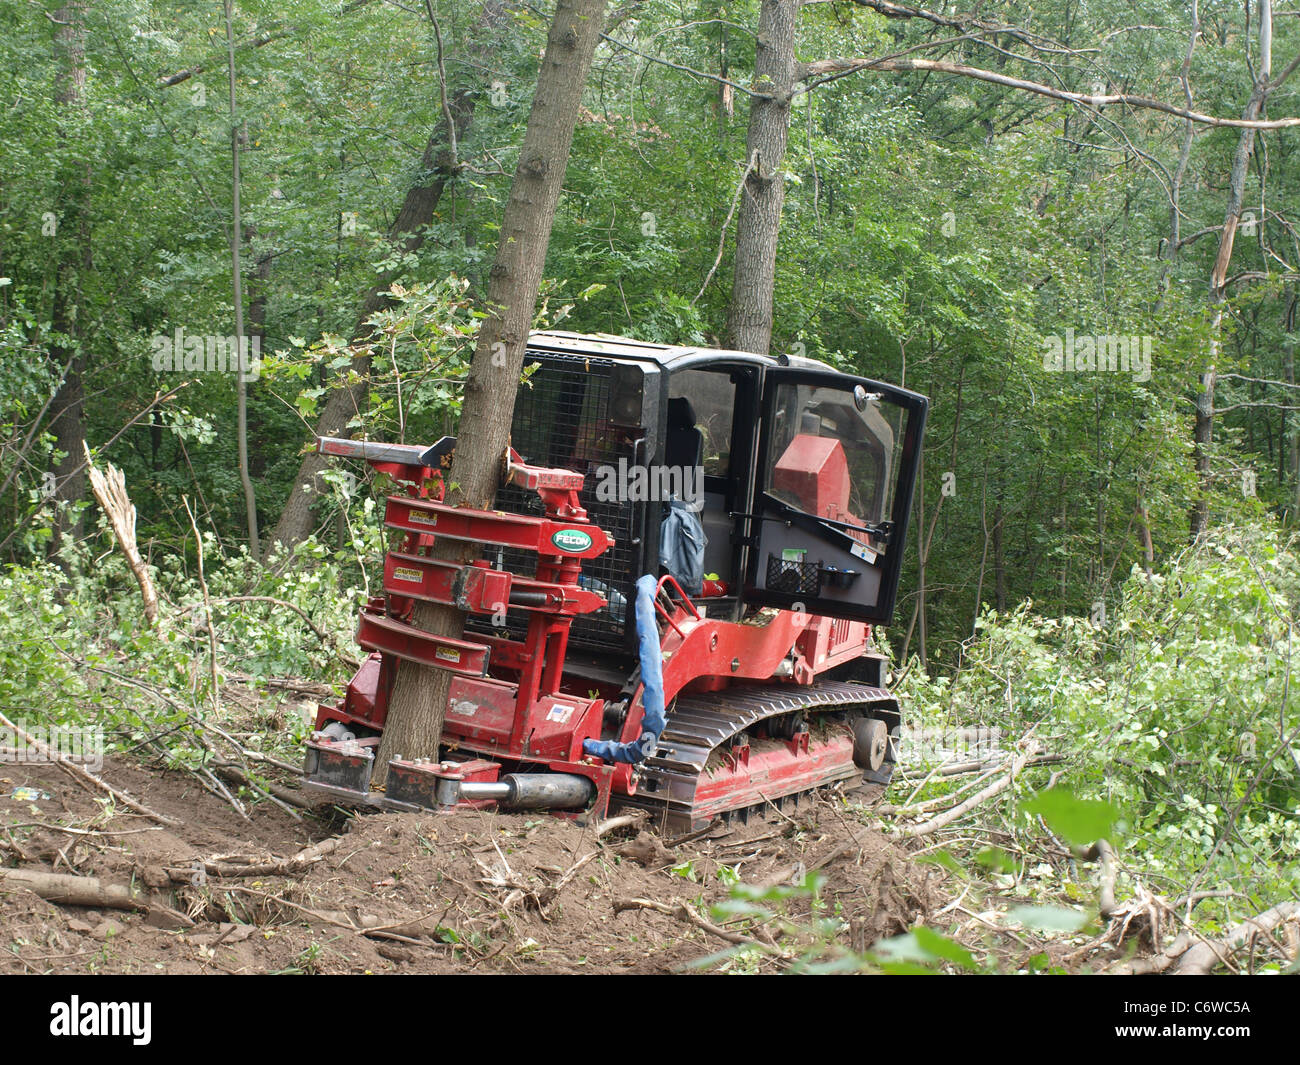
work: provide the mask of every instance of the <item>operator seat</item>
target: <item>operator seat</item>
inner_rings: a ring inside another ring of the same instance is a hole
[[[703,435],[696,425],[695,413],[689,399],[685,397],[669,398],[667,413],[667,434],[665,450],[665,465],[671,467],[700,467],[703,460]]]

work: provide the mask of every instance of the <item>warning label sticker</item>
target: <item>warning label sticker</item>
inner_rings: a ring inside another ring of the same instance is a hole
[[[866,547],[861,545],[855,545],[850,548],[851,553],[855,556],[869,563],[875,564],[877,553]]]

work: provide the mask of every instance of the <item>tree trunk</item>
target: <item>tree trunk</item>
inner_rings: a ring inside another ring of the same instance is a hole
[[[61,381],[51,406],[50,430],[56,451],[62,455],[54,467],[56,503],[61,504],[54,520],[54,534],[48,549],[53,556],[68,538],[75,538],[80,533],[81,519],[70,511],[85,495],[87,482],[84,464],[85,425],[84,390],[85,355],[81,348],[79,316],[82,278],[92,267],[87,217],[90,174],[85,160],[70,159],[65,169],[69,177],[63,184],[56,225],[73,235],[72,239],[60,238],[60,247],[51,316],[51,330],[56,338],[49,349],[49,364]],[[55,49],[62,64],[56,81],[55,98],[59,110],[84,108],[86,77],[85,53],[86,41],[85,18],[88,4],[83,0],[72,0],[53,14]],[[66,136],[59,139],[67,148]]]
[[[231,160],[232,213],[230,240],[236,350],[239,369],[235,375],[237,396],[237,434],[238,468],[244,496],[249,553],[254,560],[261,559],[255,495],[248,465],[247,384],[243,361],[247,343],[244,330],[243,285],[241,260],[242,230],[240,155],[241,138],[245,135],[236,112],[236,76],[233,25],[233,0],[225,0],[224,12],[228,51],[228,80],[231,127]]]
[[[1150,525],[1149,513],[1141,489],[1135,505],[1135,514],[1139,543],[1142,549],[1144,570],[1148,576],[1152,576],[1154,563],[1154,548]]]
[[[423,227],[430,223],[448,182],[455,176],[457,165],[449,146],[462,141],[471,125],[477,98],[486,82],[460,89],[448,97],[449,126],[445,113],[426,142],[417,180],[412,184],[390,229],[389,240],[401,241],[404,253],[416,252],[424,243]],[[270,541],[287,552],[312,533],[314,526],[313,510],[319,487],[319,476],[327,466],[325,458],[313,452],[304,457]],[[353,358],[350,369],[359,380],[330,390],[314,429],[318,436],[350,437],[349,422],[364,408],[368,395],[369,355],[360,354]],[[468,51],[475,61],[467,66],[487,78],[488,64],[506,21],[504,0],[487,0],[472,32],[476,39]],[[389,276],[372,287],[364,299],[349,339],[355,344],[365,342],[372,334],[367,320],[391,303],[386,293],[395,277]]]
[[[584,86],[601,31],[606,0],[559,0],[544,53],[525,135],[501,227],[495,261],[490,273],[486,318],[481,327],[465,388],[452,476],[456,489],[449,497],[453,503],[481,509],[491,505],[499,483],[519,379]],[[448,671],[403,662],[398,671],[376,767],[376,783],[382,783],[392,757],[437,757],[451,677]],[[441,635],[460,636],[465,617],[458,609],[416,602],[413,619],[418,628]],[[463,563],[471,559],[476,545],[439,540],[434,550],[441,559]]]
[[[1241,130],[1230,173],[1228,199],[1223,227],[1209,284],[1211,311],[1208,364],[1199,377],[1199,387],[1195,398],[1194,457],[1197,479],[1197,497],[1192,508],[1189,524],[1190,540],[1195,541],[1207,532],[1209,521],[1209,495],[1211,480],[1210,446],[1212,441],[1217,362],[1222,342],[1222,327],[1225,311],[1227,274],[1243,202],[1245,181],[1256,137],[1253,127]],[[1260,5],[1259,54],[1255,85],[1242,117],[1252,121],[1259,117],[1274,86],[1270,86],[1272,39],[1271,0],[1262,0]]]
[[[751,98],[746,157],[751,164],[738,219],[732,296],[728,316],[728,343],[733,349],[761,354],[769,353],[773,320],[774,283],[780,219],[786,185],[782,166],[787,144],[795,69],[794,50],[797,18],[801,0],[762,0],[755,66],[754,91],[766,96]]]
[[[1282,410],[1282,438],[1278,445],[1285,464],[1284,476],[1280,480],[1279,487],[1286,511],[1293,521],[1300,510],[1300,431],[1295,412]],[[1282,320],[1284,381],[1292,387],[1296,384],[1295,361],[1297,314],[1300,309],[1300,293],[1294,284],[1288,284],[1285,291]],[[1296,395],[1293,387],[1288,390],[1288,395]]]
[[[48,901],[62,905],[136,911],[148,911],[148,905],[130,886],[107,883],[94,877],[65,875],[27,869],[0,869],[0,882],[9,890],[25,889]]]
[[[995,603],[998,613],[1005,613],[1007,606],[1007,593],[1003,527],[1004,522],[1003,505],[1001,498],[1001,485],[999,485],[999,498],[994,509],[993,539]]]

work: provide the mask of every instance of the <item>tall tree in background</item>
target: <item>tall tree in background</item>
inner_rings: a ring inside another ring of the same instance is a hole
[[[802,0],[762,0],[754,75],[746,150],[748,159],[738,223],[732,294],[728,315],[728,344],[734,349],[767,355],[771,341],[777,245],[785,187],[784,160],[790,125],[791,94],[794,86],[796,25]]]
[[[245,344],[241,247],[243,239],[243,225],[240,194],[240,157],[241,139],[247,134],[237,115],[235,48],[233,25],[233,0],[223,0],[228,56],[227,66],[230,114],[232,210],[230,237],[236,354],[239,370],[235,375],[237,398],[238,467],[244,496],[249,552],[254,559],[261,558],[255,495],[249,471],[248,454],[247,384],[243,363]]]
[[[548,246],[588,72],[602,32],[606,0],[559,0],[546,44],[526,131],[504,213],[487,295],[488,316],[482,323],[465,388],[452,476],[454,490],[448,498],[454,503],[480,509],[490,507],[499,484],[525,351],[540,288]],[[394,756],[437,757],[451,678],[450,672],[406,662],[398,672],[376,766],[377,784],[384,780],[388,761]],[[460,636],[465,616],[456,608],[416,602],[413,619],[417,627],[439,635]],[[464,564],[471,560],[477,545],[440,540],[435,547],[439,558]]]
[[[410,186],[389,232],[389,240],[400,245],[404,254],[416,252],[424,244],[424,228],[432,221],[444,192],[461,167],[457,148],[469,131],[478,99],[490,82],[494,51],[508,22],[504,0],[486,0],[470,32],[471,42],[466,50],[471,73],[469,82],[453,89],[442,78],[443,116],[427,139],[415,181]],[[317,479],[327,464],[324,457],[312,451],[304,457],[270,541],[287,551],[310,535],[314,528],[313,508],[317,498]],[[350,437],[349,423],[365,406],[371,362],[367,350],[360,350],[353,358],[347,377],[329,392],[316,425],[316,436]],[[364,299],[350,337],[353,344],[363,344],[371,335],[370,318],[389,304],[388,290],[395,278],[391,276],[373,285]],[[441,71],[441,35],[430,8],[429,15],[438,36]]]
[[[49,551],[56,552],[67,536],[76,536],[81,523],[73,508],[84,496],[87,484],[83,448],[86,437],[84,376],[86,365],[80,316],[82,283],[92,267],[88,217],[90,188],[89,164],[73,149],[63,161],[63,178],[54,215],[55,232],[49,234],[58,240],[51,319],[52,342],[48,353],[52,372],[60,383],[51,406],[50,430],[60,456],[56,465],[54,498],[61,506],[56,517]],[[84,108],[86,85],[86,0],[73,0],[49,16],[53,23],[57,70],[55,98],[59,111],[68,112],[68,123],[76,124],[80,117],[70,113]],[[62,130],[59,138],[65,147],[77,143]]]
[[[1207,364],[1201,373],[1195,403],[1194,447],[1198,489],[1189,524],[1190,539],[1195,540],[1204,535],[1209,523],[1209,495],[1212,479],[1210,449],[1212,445],[1217,369],[1220,359],[1224,319],[1227,301],[1228,271],[1241,218],[1248,168],[1255,149],[1257,130],[1253,125],[1241,129],[1229,174],[1226,210],[1208,287],[1211,316]],[[1270,96],[1282,86],[1300,63],[1299,53],[1274,80],[1272,59],[1273,45],[1273,14],[1271,0],[1260,0],[1258,12],[1258,51],[1254,66],[1254,82],[1241,118],[1253,123],[1263,114]]]
[[[1057,70],[1057,83],[1037,82],[965,63],[913,57],[917,50],[952,47],[952,39],[911,46],[881,55],[839,57],[796,63],[797,21],[802,7],[820,0],[762,0],[750,116],[745,191],[738,226],[728,330],[729,344],[742,350],[767,354],[772,333],[774,282],[784,188],[782,161],[787,144],[792,94],[859,72],[884,73],[924,72],[970,79],[1080,106],[1093,116],[1110,104],[1183,117],[1187,131],[1194,125],[1238,128],[1240,133],[1228,183],[1228,202],[1210,282],[1210,347],[1196,397],[1193,435],[1198,492],[1189,523],[1193,540],[1203,534],[1207,525],[1216,369],[1226,303],[1227,271],[1243,205],[1244,187],[1258,132],[1297,125],[1299,118],[1262,119],[1268,99],[1300,65],[1299,54],[1274,78],[1272,71],[1272,0],[1258,2],[1258,47],[1250,96],[1240,119],[1225,119],[1194,110],[1186,73],[1191,53],[1182,73],[1187,106],[1179,107],[1139,93],[1104,92],[1104,84],[1087,93],[1069,90],[1068,72],[1056,54],[1081,55],[1030,30],[973,16],[952,16],[882,0],[853,0],[892,20],[924,23],[977,38],[1000,34],[1024,47],[1037,65]],[[1189,131],[1184,137],[1183,166],[1191,143]],[[1193,7],[1193,47],[1198,30],[1197,12]]]

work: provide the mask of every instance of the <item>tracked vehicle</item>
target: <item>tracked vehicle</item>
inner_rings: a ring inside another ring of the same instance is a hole
[[[361,611],[356,640],[368,654],[339,703],[320,707],[306,759],[307,789],[333,801],[405,810],[492,806],[596,812],[644,807],[670,833],[789,805],[830,784],[887,783],[897,754],[901,709],[885,686],[884,660],[869,650],[869,628],[892,617],[928,405],[921,395],[805,359],[643,343],[614,337],[548,332],[531,335],[524,366],[534,368],[516,398],[511,441],[493,511],[444,505],[444,478],[454,466],[454,439],[423,447],[320,438],[322,454],[365,461],[396,481],[384,513],[394,543],[384,559],[383,592]],[[439,759],[391,759],[384,791],[371,788],[371,778],[396,676],[414,663],[453,673]],[[463,638],[435,637],[410,624],[418,600],[458,606],[469,617]],[[473,563],[453,566],[433,556],[438,537],[476,544]]]

